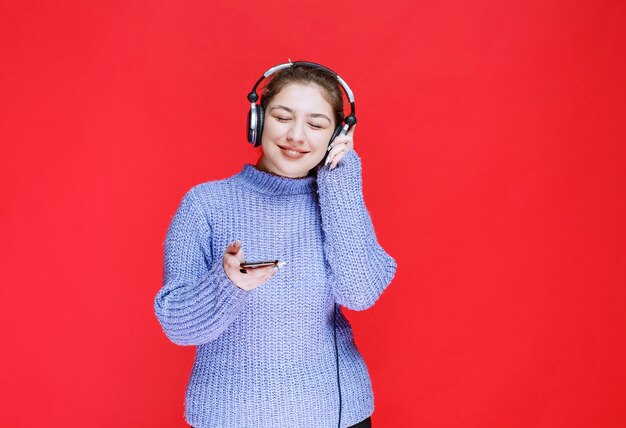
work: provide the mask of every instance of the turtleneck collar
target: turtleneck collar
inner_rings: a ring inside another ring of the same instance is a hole
[[[315,192],[316,188],[316,177],[312,175],[300,178],[291,178],[278,175],[259,170],[253,164],[246,163],[240,173],[233,177],[248,188],[259,193],[271,195],[286,195],[301,194]]]

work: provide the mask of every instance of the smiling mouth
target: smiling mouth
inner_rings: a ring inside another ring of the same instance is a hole
[[[294,157],[301,157],[309,152],[299,150],[281,146],[279,146],[282,151],[287,154]]]

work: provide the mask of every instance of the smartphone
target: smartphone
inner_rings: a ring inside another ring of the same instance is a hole
[[[245,274],[249,273],[245,269],[251,269],[274,265],[279,268],[285,265],[287,262],[276,260],[268,260],[270,261],[250,262],[244,262],[240,263],[240,272]]]
[[[243,268],[255,268],[269,266],[274,265],[279,263],[279,261],[277,260],[268,260],[270,261],[250,262],[244,262],[240,263],[240,267]]]

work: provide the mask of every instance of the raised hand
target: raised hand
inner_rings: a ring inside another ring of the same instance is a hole
[[[356,125],[355,123],[348,131],[345,135],[341,134],[336,137],[332,143],[332,148],[328,154],[326,160],[326,164],[330,164],[330,169],[334,169],[343,156],[350,150],[354,149],[354,143],[353,136]]]

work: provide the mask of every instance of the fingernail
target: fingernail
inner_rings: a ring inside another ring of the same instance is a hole
[[[234,242],[234,246],[236,247],[241,245],[241,241],[237,240],[235,241]]]

